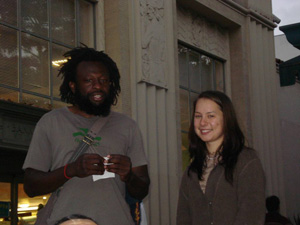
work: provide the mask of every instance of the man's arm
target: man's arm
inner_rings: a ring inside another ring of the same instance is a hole
[[[25,169],[24,187],[24,191],[29,197],[33,197],[41,195],[50,193],[54,191],[65,183],[68,179],[64,177],[64,167],[62,167],[50,172],[45,172],[38,170],[30,168]]]
[[[135,167],[131,169],[131,172],[127,181],[125,181],[127,188],[128,191],[131,196],[137,199],[141,200],[145,197],[147,196],[149,190],[150,180],[148,173],[147,165],[142,165],[144,166]]]
[[[108,156],[109,159],[104,161],[104,163],[113,163],[110,165],[105,165],[104,167],[107,171],[115,173],[119,175],[121,180],[126,183],[126,186],[128,191],[131,196],[137,199],[142,200],[148,193],[150,183],[150,179],[148,173],[147,165],[140,166],[131,168],[131,161],[129,157],[122,155],[112,154]]]
[[[30,197],[51,193],[61,186],[68,180],[67,176],[71,178],[74,177],[81,177],[79,178],[85,177],[96,174],[100,175],[104,173],[104,167],[103,163],[104,159],[100,155],[96,154],[84,154],[78,158],[75,162],[68,164],[65,171],[64,171],[65,167],[61,167],[53,171],[48,172],[44,172],[36,169],[28,168],[25,170],[24,187],[26,194]],[[67,177],[64,174],[65,173]]]

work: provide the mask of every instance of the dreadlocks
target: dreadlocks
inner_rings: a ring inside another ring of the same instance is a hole
[[[59,72],[58,76],[62,76],[63,82],[60,88],[60,92],[61,100],[68,103],[75,105],[75,95],[72,91],[69,86],[69,82],[73,82],[76,83],[76,79],[77,69],[78,64],[84,61],[88,61],[99,62],[103,63],[108,70],[110,79],[110,90],[109,99],[111,105],[116,105],[118,96],[121,90],[120,85],[120,76],[119,71],[115,62],[106,54],[102,51],[97,51],[93,48],[89,48],[85,46],[86,47],[78,47],[71,50],[65,53],[63,56],[69,60],[65,63],[64,63]]]

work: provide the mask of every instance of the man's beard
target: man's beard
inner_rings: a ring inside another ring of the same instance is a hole
[[[90,115],[101,116],[106,116],[109,114],[112,103],[111,99],[109,95],[105,97],[104,102],[98,105],[93,104],[90,100],[88,96],[92,94],[88,94],[87,96],[82,95],[78,89],[76,88],[74,97],[75,101],[75,105],[77,105],[81,111],[83,111],[88,114]],[[101,94],[105,95],[104,94],[103,91]]]

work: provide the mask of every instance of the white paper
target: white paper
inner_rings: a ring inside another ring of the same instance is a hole
[[[100,179],[114,178],[115,177],[115,173],[109,172],[105,170],[104,174],[102,175],[93,175],[93,181],[96,181]]]
[[[115,173],[109,172],[105,170],[104,174],[102,175],[93,175],[93,180],[94,182],[100,179],[114,178],[115,177]],[[107,160],[109,158],[105,157],[103,158]],[[109,163],[105,165],[110,165],[110,163]]]

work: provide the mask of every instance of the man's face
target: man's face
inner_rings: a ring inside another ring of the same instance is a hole
[[[77,105],[81,111],[83,111],[91,115],[106,115],[109,113],[112,102],[110,95],[110,85],[109,74],[107,68],[103,64],[99,62],[88,61],[84,61],[78,64],[77,69],[76,82],[70,82],[70,87],[75,96],[75,105]]]

